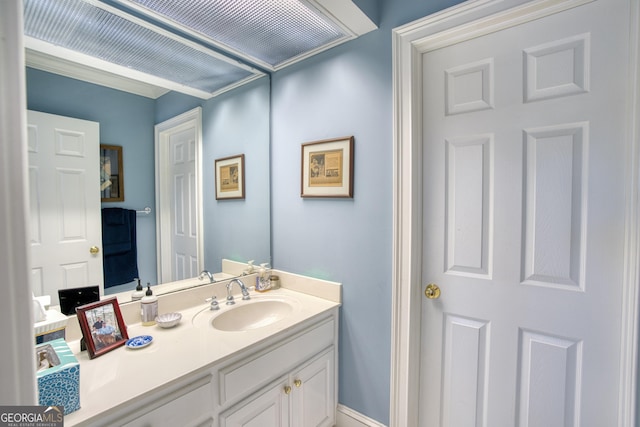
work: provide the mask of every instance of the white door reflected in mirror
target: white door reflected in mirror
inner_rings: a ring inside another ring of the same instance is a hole
[[[51,295],[52,305],[58,305],[58,289],[82,287],[89,285],[99,285],[100,294],[104,294],[103,281],[103,259],[99,249],[102,245],[99,181],[99,170],[95,167],[99,162],[99,123],[33,111],[28,111],[28,140],[29,164],[31,260],[31,285],[35,295]]]
[[[201,108],[198,107],[155,126],[156,160],[156,206],[158,214],[157,236],[158,242],[158,284],[196,277],[203,268],[202,207],[202,178],[201,155],[202,149]]]

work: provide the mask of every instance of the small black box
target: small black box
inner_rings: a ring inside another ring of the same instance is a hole
[[[88,287],[64,289],[58,290],[58,296],[59,296],[61,312],[66,315],[72,315],[76,313],[75,308],[89,303],[100,301],[99,286],[90,286]]]

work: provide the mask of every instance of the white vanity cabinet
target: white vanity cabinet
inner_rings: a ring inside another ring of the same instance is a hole
[[[326,427],[335,425],[336,398],[335,393],[335,353],[332,347],[320,355],[299,368],[292,373],[248,397],[247,401],[220,414],[220,427],[247,427],[251,426],[274,427],[298,426],[303,427]]]
[[[337,373],[339,302],[281,288],[280,293],[294,299],[298,304],[285,322],[245,331],[227,332],[212,328],[208,318],[202,325],[185,322],[178,328],[149,330],[139,324],[129,327],[129,334],[154,332],[154,343],[150,348],[138,350],[118,349],[94,361],[81,354],[81,409],[65,417],[65,425],[76,427],[124,426],[129,427],[206,427],[250,426],[255,427],[329,427],[335,425],[337,402]],[[193,307],[182,314],[188,319],[210,313],[201,307]]]
[[[250,426],[271,427],[321,427],[334,425],[337,404],[336,337],[337,315],[324,319],[302,331],[258,353],[229,364],[219,370],[220,408],[219,427],[246,427]]]

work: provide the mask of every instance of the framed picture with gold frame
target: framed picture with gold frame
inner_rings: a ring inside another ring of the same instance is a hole
[[[353,198],[353,192],[354,137],[349,136],[340,138],[319,141],[302,144],[301,197],[334,198]]]
[[[101,202],[111,202],[124,201],[124,188],[123,165],[123,154],[122,147],[112,145],[100,144],[100,180]]]
[[[244,154],[240,154],[215,160],[216,200],[230,199],[245,199]]]

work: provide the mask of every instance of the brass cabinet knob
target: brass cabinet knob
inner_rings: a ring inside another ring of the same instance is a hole
[[[290,394],[292,390],[291,386],[288,385],[284,387],[284,393],[288,395]]]
[[[297,378],[294,382],[294,384],[296,387],[300,387],[302,384],[302,380],[298,379]]]
[[[94,255],[98,253],[99,252],[99,248],[96,246],[92,246],[90,249],[90,254],[93,254]]]
[[[435,284],[431,283],[426,286],[425,293],[426,298],[431,299],[437,299],[439,298],[441,293],[440,288]]]

